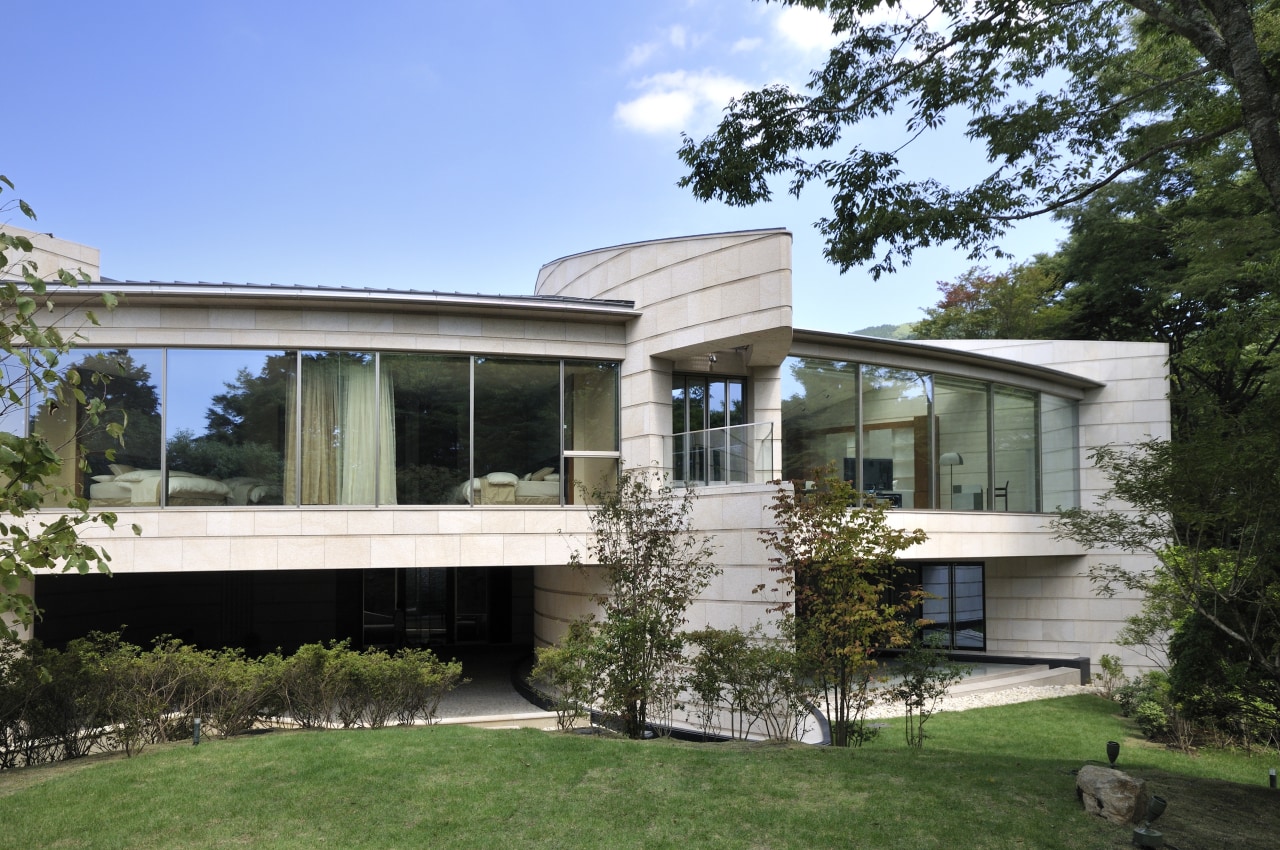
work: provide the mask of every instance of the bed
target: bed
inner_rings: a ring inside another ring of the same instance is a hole
[[[169,471],[165,503],[171,506],[213,506],[267,504],[279,504],[282,496],[280,485],[263,479],[242,477],[223,481],[182,471]],[[93,475],[89,493],[91,505],[98,507],[157,506],[159,502],[161,471],[152,469],[134,469],[112,464],[112,474]]]
[[[523,477],[507,472],[495,472],[463,482],[458,488],[458,500],[460,504],[509,505],[560,505],[560,476],[549,467],[545,467],[535,472],[527,474]]]

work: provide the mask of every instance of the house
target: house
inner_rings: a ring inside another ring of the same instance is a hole
[[[41,575],[33,594],[46,613],[34,635],[55,644],[92,629],[127,628],[135,642],[166,632],[200,644],[266,649],[337,637],[362,645],[545,644],[559,639],[569,621],[591,610],[592,580],[564,566],[589,529],[587,508],[573,482],[607,482],[620,466],[661,466],[677,485],[697,487],[695,525],[714,538],[722,573],[690,612],[693,624],[749,626],[768,614],[752,588],[766,580],[768,555],[758,540],[778,479],[803,481],[826,464],[885,505],[892,523],[925,529],[929,540],[904,554],[935,599],[926,611],[951,646],[993,654],[1094,658],[1117,651],[1113,639],[1138,598],[1098,598],[1085,574],[1096,558],[1046,527],[1054,508],[1090,504],[1107,484],[1088,461],[1090,447],[1169,435],[1165,347],[1159,344],[1070,341],[904,342],[793,328],[790,233],[773,229],[649,241],[570,255],[543,266],[532,295],[500,296],[376,289],[125,282],[95,284],[122,295],[119,307],[88,328],[66,367],[129,419],[122,449],[68,408],[17,411],[8,427],[31,423],[72,454],[83,449],[88,469],[65,464],[65,483],[122,519],[117,529],[88,532],[112,554],[114,577]]]

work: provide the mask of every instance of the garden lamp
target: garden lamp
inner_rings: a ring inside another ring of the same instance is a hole
[[[1164,812],[1167,806],[1167,801],[1162,797],[1153,794],[1147,808],[1147,817],[1144,826],[1134,829],[1132,843],[1137,847],[1164,847],[1163,834],[1151,828],[1151,823],[1159,818]]]

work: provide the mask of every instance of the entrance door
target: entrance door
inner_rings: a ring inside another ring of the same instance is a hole
[[[454,642],[459,644],[488,642],[489,636],[489,591],[488,570],[484,568],[459,568],[454,570],[455,582],[455,608],[454,621],[455,627]]]

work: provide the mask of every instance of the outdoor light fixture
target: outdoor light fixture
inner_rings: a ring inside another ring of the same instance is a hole
[[[1120,745],[1117,741],[1108,741],[1106,745],[1106,751],[1110,766],[1113,770],[1118,757]]]
[[[1163,834],[1151,828],[1151,823],[1160,817],[1164,812],[1167,806],[1167,801],[1162,797],[1153,795],[1147,807],[1147,818],[1143,826],[1135,829],[1133,833],[1132,844],[1139,847],[1164,847]]]
[[[949,509],[954,509],[954,466],[964,464],[962,454],[955,452],[947,452],[940,455],[939,460],[939,465],[949,467],[950,471],[949,490]]]

